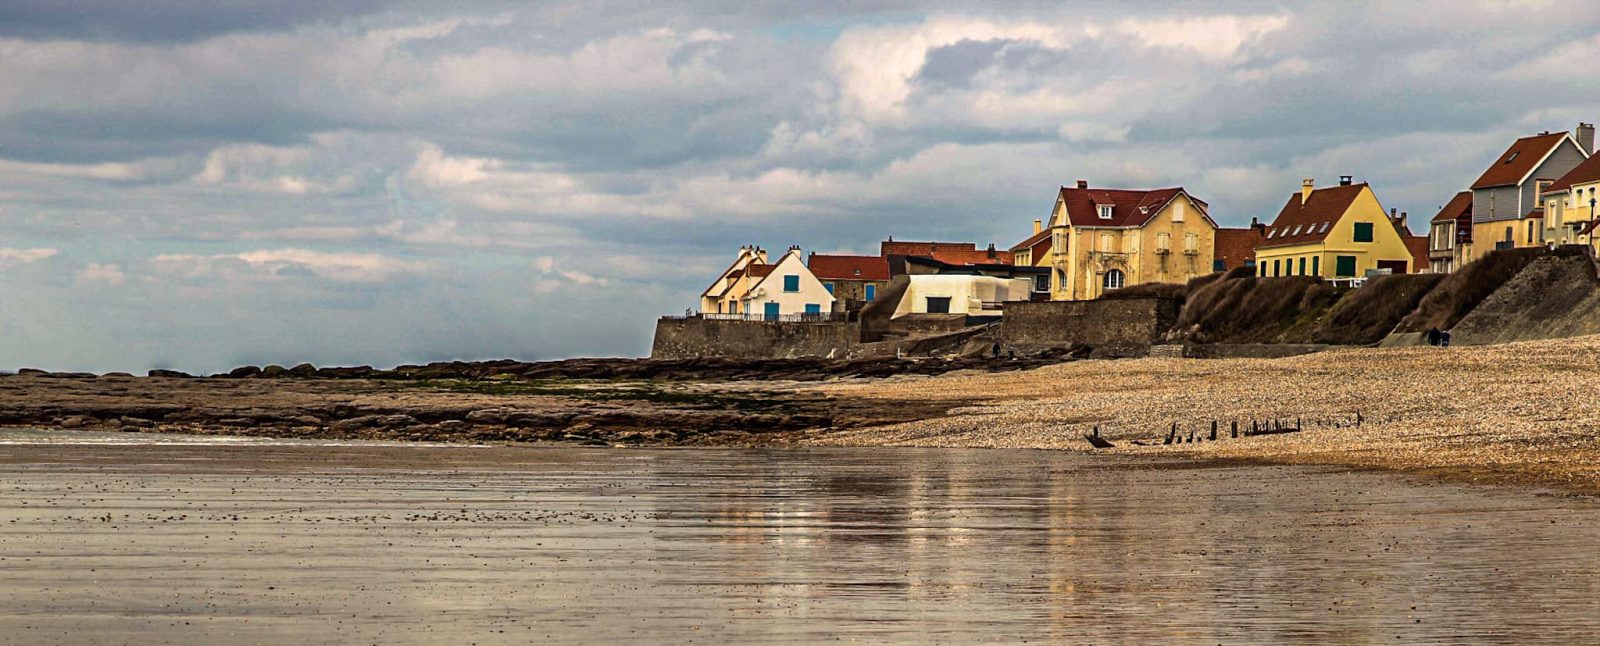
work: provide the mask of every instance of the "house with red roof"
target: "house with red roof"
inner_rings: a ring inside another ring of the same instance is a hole
[[[1264,239],[1267,226],[1253,217],[1251,224],[1243,228],[1220,228],[1216,231],[1213,260],[1213,270],[1223,272],[1242,267],[1256,267],[1255,250]]]
[[[1461,252],[1465,246],[1471,244],[1473,191],[1460,191],[1448,201],[1430,221],[1427,247],[1430,270],[1435,273],[1450,273],[1458,269],[1464,261]]]
[[[1049,291],[1051,300],[1089,300],[1125,286],[1151,282],[1180,283],[1213,271],[1217,225],[1210,217],[1207,203],[1188,194],[1182,187],[1154,189],[1116,189],[1091,187],[1086,180],[1078,180],[1074,187],[1061,186],[1048,220],[1036,220],[1033,234],[1009,250],[1018,264],[1049,269]]]
[[[1472,242],[1465,250],[1469,261],[1495,249],[1540,246],[1546,245],[1546,234],[1556,228],[1544,210],[1541,195],[1590,156],[1593,150],[1594,126],[1584,123],[1574,132],[1547,132],[1517,139],[1490,165],[1470,187],[1473,193],[1472,219],[1473,223]],[[1580,139],[1588,140],[1588,144],[1579,144]]]
[[[1386,213],[1368,183],[1355,183],[1351,176],[1342,176],[1338,186],[1316,188],[1314,180],[1304,179],[1300,192],[1291,196],[1267,229],[1264,238],[1255,250],[1258,276],[1313,276],[1332,279],[1361,279],[1371,270],[1388,270],[1396,274],[1416,271],[1416,260],[1406,240],[1411,237],[1402,220]]]
[[[812,273],[837,300],[836,307],[848,311],[858,310],[860,306],[875,299],[878,292],[886,287],[890,279],[889,260],[882,256],[836,255],[811,253],[806,264]]]

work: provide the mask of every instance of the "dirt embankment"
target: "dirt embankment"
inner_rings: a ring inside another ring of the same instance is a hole
[[[1453,342],[1466,345],[1478,345],[1540,339],[1571,337],[1600,333],[1600,283],[1594,262],[1584,255],[1549,255],[1534,260],[1452,326]]]

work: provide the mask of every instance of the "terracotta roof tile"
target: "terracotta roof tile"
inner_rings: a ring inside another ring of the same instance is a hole
[[[1258,248],[1321,242],[1325,240],[1333,225],[1348,209],[1355,200],[1368,185],[1364,182],[1315,189],[1302,205],[1301,192],[1294,193],[1268,228],[1267,235]]]
[[[1403,236],[1403,240],[1412,257],[1412,273],[1418,273],[1423,268],[1430,266],[1428,255],[1428,238],[1425,236]]]
[[[1562,142],[1567,136],[1565,131],[1519,138],[1472,184],[1471,189],[1478,189],[1517,184],[1525,178],[1553,148]]]
[[[886,281],[890,279],[887,259],[881,256],[835,255],[812,254],[807,263],[810,270],[819,280],[845,280]]]
[[[1165,204],[1184,191],[1182,187],[1145,190],[1081,188],[1063,186],[1060,191],[1060,199],[1064,202],[1070,223],[1074,226],[1101,227],[1122,227],[1141,226],[1150,220]],[[1099,209],[1104,204],[1112,207],[1111,218],[1100,218]],[[1191,197],[1201,209],[1203,217],[1209,217],[1205,212],[1207,203]]]
[[[1473,201],[1473,193],[1469,191],[1460,191],[1450,200],[1430,222],[1439,223],[1455,221],[1463,217],[1470,217],[1472,213]]]
[[[752,264],[745,269],[745,273],[752,277],[765,277],[770,275],[774,270],[777,265],[765,264]]]
[[[1230,269],[1242,266],[1255,259],[1255,249],[1263,239],[1262,227],[1248,227],[1239,229],[1219,228],[1215,234],[1215,259],[1223,261],[1226,268]]]
[[[922,257],[932,258],[941,262],[954,265],[995,264],[1012,264],[1012,254],[1008,251],[990,251],[986,249],[978,249],[975,243],[916,242],[883,241],[880,248],[882,257],[894,255]]]
[[[1016,252],[1026,250],[1033,247],[1041,242],[1045,242],[1047,246],[1052,237],[1050,228],[1046,228],[1011,247],[1009,251]]]
[[[1600,153],[1589,157],[1546,189],[1546,191],[1560,191],[1569,189],[1574,185],[1600,181]]]

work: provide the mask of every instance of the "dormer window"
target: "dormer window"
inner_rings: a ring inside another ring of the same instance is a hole
[[[1276,228],[1269,230],[1266,237],[1269,239],[1274,238],[1277,232]]]
[[[1100,219],[1111,219],[1113,208],[1111,205],[1098,205],[1098,214]]]
[[[1296,225],[1289,235],[1293,236],[1295,235],[1299,235],[1301,231],[1302,225]]]

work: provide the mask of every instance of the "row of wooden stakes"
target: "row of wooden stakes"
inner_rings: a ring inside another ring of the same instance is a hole
[[[1296,417],[1292,425],[1285,420],[1251,420],[1249,428],[1241,431],[1241,423],[1237,420],[1231,421],[1228,433],[1224,437],[1219,430],[1219,422],[1213,419],[1210,423],[1209,433],[1198,432],[1191,427],[1186,436],[1179,433],[1179,424],[1174,421],[1161,445],[1186,444],[1227,439],[1302,432],[1304,428],[1301,418]],[[1099,425],[1093,427],[1093,431],[1082,436],[1095,448],[1114,448],[1115,444],[1101,437]],[[1156,443],[1142,440],[1132,440],[1131,444],[1141,446],[1152,446]],[[1364,422],[1361,412],[1356,412],[1354,424],[1358,428]]]

